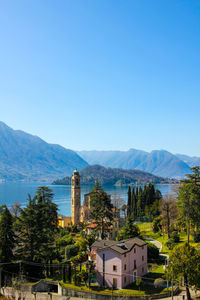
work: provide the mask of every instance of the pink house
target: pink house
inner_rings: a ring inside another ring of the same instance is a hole
[[[126,240],[122,241],[100,240],[93,243],[91,251],[91,258],[95,261],[96,267],[96,271],[97,281],[100,286],[106,286],[121,289],[132,283],[136,281],[137,277],[141,277],[147,273],[147,243],[139,238],[133,238]]]

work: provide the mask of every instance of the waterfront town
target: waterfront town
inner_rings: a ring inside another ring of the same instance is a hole
[[[177,300],[198,300],[200,296],[200,155],[199,122],[200,100],[200,1],[186,0],[0,0],[0,7],[0,173],[0,300],[150,300],[154,299]]]
[[[0,255],[1,263],[1,291],[3,295],[17,299],[25,295],[25,299],[56,299],[69,299],[75,297],[97,299],[111,299],[114,295],[132,298],[145,296],[164,298],[185,295],[189,299],[198,292],[198,277],[193,278],[193,270],[198,274],[200,261],[199,257],[199,244],[198,219],[199,209],[198,198],[200,186],[200,167],[194,167],[191,174],[177,186],[178,197],[168,195],[164,197],[151,183],[144,186],[127,186],[127,200],[126,204],[120,199],[106,193],[97,181],[90,193],[85,194],[81,206],[81,179],[78,169],[74,170],[71,179],[71,216],[65,216],[57,214],[57,207],[53,201],[53,195],[52,190],[45,186],[38,187],[34,197],[29,196],[27,207],[21,208],[16,202],[9,211],[5,204],[1,208],[0,229],[1,251]],[[192,206],[188,206],[186,195],[190,196]],[[192,214],[187,214],[188,209],[194,209]]]

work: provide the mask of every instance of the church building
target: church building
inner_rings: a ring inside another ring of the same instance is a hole
[[[91,235],[92,231],[96,229],[97,225],[94,220],[91,219],[90,211],[91,207],[91,197],[93,193],[93,192],[84,195],[84,199],[82,207],[81,204],[81,196],[80,175],[76,168],[73,172],[71,180],[71,217],[65,217],[61,215],[58,216],[58,225],[61,227],[66,227],[68,226],[77,224],[81,222],[87,224],[87,233]],[[114,216],[113,225],[110,226],[109,231],[110,232],[108,236],[110,238],[115,238],[118,232],[119,228],[120,211],[113,207],[113,212]]]

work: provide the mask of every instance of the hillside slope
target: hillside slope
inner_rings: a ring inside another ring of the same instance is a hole
[[[176,156],[187,164],[191,167],[198,166],[200,166],[200,157],[192,156],[190,156],[182,154],[176,154]]]
[[[50,144],[47,143],[43,140],[36,136],[31,135],[20,130],[14,130],[2,122],[0,122],[0,179],[11,180],[44,180],[51,181],[56,177],[60,177],[68,174],[70,175],[75,168],[84,169],[88,164],[76,152],[64,148],[58,145]]]
[[[84,169],[80,171],[81,183],[82,184],[93,184],[97,181],[102,185],[112,185],[135,184],[145,184],[151,182],[156,184],[161,183],[177,183],[177,181],[168,179],[169,178],[164,178],[153,175],[149,173],[138,170],[127,170],[116,168],[106,168],[99,165],[92,165],[94,166],[89,166]],[[52,184],[70,184],[71,182],[71,177],[65,177],[65,178],[59,180],[55,180]]]
[[[131,169],[136,169],[151,173],[160,176],[174,178],[183,178],[185,174],[190,173],[190,168],[188,164],[175,155],[167,151],[163,150],[155,150],[149,153],[144,151],[133,149],[126,151],[81,151],[77,152],[80,156],[90,164],[99,164],[106,167],[116,168]]]

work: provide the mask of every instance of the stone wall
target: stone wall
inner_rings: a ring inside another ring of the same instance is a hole
[[[6,296],[10,299],[14,299],[19,300],[17,299],[34,300],[69,300],[71,296],[72,297],[77,297],[85,299],[110,300],[142,300],[159,299],[169,297],[171,296],[171,292],[167,292],[162,294],[147,296],[124,296],[112,295],[98,294],[72,289],[62,288],[62,295],[60,295],[52,293],[48,293],[32,292],[27,288],[23,290],[18,291],[10,287],[6,287],[1,289],[1,293]],[[174,295],[177,294],[178,290],[177,288],[174,292]]]
[[[71,298],[68,296],[63,296],[51,293],[47,293],[33,292],[33,293],[27,290],[20,290],[20,291],[12,289],[11,287],[1,288],[1,293],[9,299],[24,300],[68,300]]]

